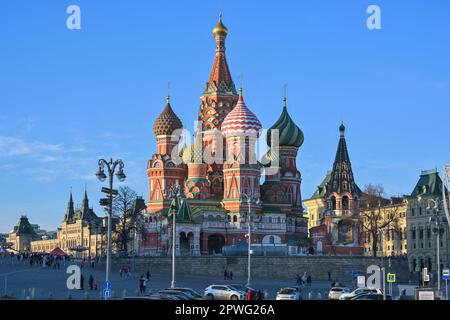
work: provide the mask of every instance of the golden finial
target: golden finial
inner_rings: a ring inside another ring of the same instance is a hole
[[[221,36],[226,37],[228,33],[228,29],[223,25],[222,20],[222,13],[220,13],[219,18],[219,20],[216,26],[214,27],[213,32],[214,37]]]

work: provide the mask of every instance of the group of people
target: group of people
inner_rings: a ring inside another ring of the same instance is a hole
[[[126,279],[130,277],[131,277],[131,270],[130,266],[126,266],[128,267],[124,267],[119,270],[119,274],[121,278],[125,278]]]
[[[245,299],[246,300],[263,300],[265,294],[260,290],[255,291],[249,288],[248,288],[246,292]]]
[[[311,286],[312,280],[311,275],[308,275],[307,272],[304,272],[304,273],[301,277],[298,273],[296,276],[296,284],[299,286],[304,285]]]
[[[224,272],[224,280],[233,280],[233,273],[230,269],[229,273],[227,269],[225,269]]]

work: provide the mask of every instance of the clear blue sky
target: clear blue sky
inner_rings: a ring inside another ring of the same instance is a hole
[[[54,230],[63,218],[70,189],[73,188],[75,202],[80,203],[85,184],[97,214],[104,215],[98,204],[101,184],[95,180],[96,163],[99,157],[122,157],[126,164],[127,184],[147,198],[146,162],[156,150],[152,129],[153,122],[164,106],[167,81],[171,82],[172,106],[187,127],[192,128],[197,115],[200,95],[208,78],[213,59],[215,46],[211,31],[221,11],[229,31],[227,42],[227,58],[236,83],[240,74],[244,73],[244,91],[246,102],[267,129],[278,117],[282,107],[282,85],[288,83],[288,109],[305,134],[305,142],[299,153],[298,164],[303,176],[302,192],[304,198],[309,197],[331,167],[337,146],[339,122],[343,119],[347,127],[347,141],[357,183],[363,188],[367,183],[382,183],[389,195],[408,194],[413,188],[422,169],[439,168],[450,161],[449,123],[450,113],[450,2],[446,0],[346,1],[117,1],[83,0],[35,1],[1,0],[0,8],[0,232],[8,232],[22,214],[28,215],[31,222]],[[366,28],[366,9],[369,4],[379,4],[382,14],[382,30],[371,31]],[[75,3],[81,7],[82,30],[69,31],[66,27],[66,7]]]

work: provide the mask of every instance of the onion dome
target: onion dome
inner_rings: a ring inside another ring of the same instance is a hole
[[[170,98],[168,95],[167,100],[167,104],[162,112],[154,122],[153,131],[156,136],[161,135],[170,135],[177,129],[181,129],[183,126],[181,121],[171,108],[170,102]]]
[[[249,109],[247,107],[244,102],[242,93],[242,89],[240,89],[240,93],[238,101],[236,105],[232,110],[225,118],[221,126],[221,131],[224,137],[232,136],[245,135],[249,136],[255,134],[257,138],[259,135],[259,131],[263,128],[260,122],[253,112]]]
[[[213,33],[214,37],[221,36],[226,37],[228,33],[228,29],[223,25],[222,20],[222,14],[220,14],[219,19],[219,21],[215,27],[214,26]]]
[[[286,98],[283,98],[284,104],[282,113],[280,117],[272,127],[268,130],[267,135],[267,142],[270,147],[271,145],[271,133],[273,129],[279,129],[279,146],[295,147],[299,148],[303,144],[304,140],[304,136],[301,130],[294,122],[290,116],[287,110],[286,102]]]

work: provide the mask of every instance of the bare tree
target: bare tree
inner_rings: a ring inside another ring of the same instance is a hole
[[[128,255],[129,250],[129,246],[134,237],[135,233],[144,232],[144,214],[146,206],[144,200],[140,197],[138,197],[135,191],[128,187],[119,188],[118,194],[113,201],[113,211],[115,222],[115,228],[113,237],[113,241],[118,250]]]
[[[391,232],[398,226],[398,217],[396,207],[391,208],[387,211],[387,207],[390,203],[390,200],[384,198],[384,189],[382,185],[374,185],[368,184],[365,188],[364,194],[361,200],[361,205],[359,209],[359,214],[362,224],[362,235],[365,236],[369,235],[371,243],[371,249],[373,257],[377,257],[378,247],[380,239],[380,231]]]

